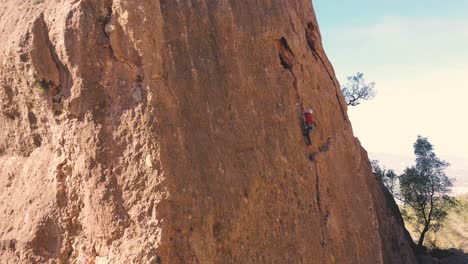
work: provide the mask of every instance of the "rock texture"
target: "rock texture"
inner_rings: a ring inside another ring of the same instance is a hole
[[[346,107],[331,65],[323,51],[318,25],[309,0],[0,0],[0,230],[0,263],[416,263],[399,222],[373,174],[366,154],[353,134]],[[319,129],[313,136],[313,146],[307,148],[301,133],[301,107],[314,106]]]

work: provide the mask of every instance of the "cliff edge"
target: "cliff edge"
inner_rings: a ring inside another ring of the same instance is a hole
[[[367,155],[353,134],[345,103],[332,67],[322,47],[319,29],[310,0],[138,0],[0,0],[0,213],[0,263],[373,263],[416,263],[398,217],[394,215],[372,171]],[[312,137],[313,145],[307,148],[301,130],[301,111],[308,106],[314,107],[318,128]]]

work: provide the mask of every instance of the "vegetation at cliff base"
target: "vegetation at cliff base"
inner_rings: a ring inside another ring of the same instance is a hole
[[[441,228],[435,232],[428,232],[426,238],[426,245],[431,248],[445,248],[449,249],[452,248],[462,250],[468,253],[468,194],[455,197],[459,203],[457,206],[448,211],[446,220]],[[418,233],[414,231],[415,227],[411,223],[407,223],[407,226],[412,237],[418,237]],[[409,211],[409,208],[405,209]]]
[[[427,233],[437,234],[445,224],[449,211],[457,206],[458,202],[451,194],[451,188],[453,185],[453,180],[446,175],[445,170],[449,165],[446,161],[442,160],[435,154],[433,146],[426,137],[419,136],[414,144],[415,164],[405,169],[404,173],[398,176],[394,171],[381,168],[377,161],[373,161],[372,165],[374,172],[395,197],[398,200],[402,203],[401,212],[406,223],[412,228],[413,233],[418,235],[417,243],[419,247],[423,246]]]

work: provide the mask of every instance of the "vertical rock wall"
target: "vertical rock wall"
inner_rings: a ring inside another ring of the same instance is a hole
[[[394,217],[373,174],[366,154],[353,134],[346,107],[332,67],[323,50],[317,22],[309,0],[138,0],[50,0],[40,1],[0,0],[0,214],[0,263],[372,263],[415,263],[398,218]],[[319,125],[311,146],[307,147],[301,133],[301,110],[309,105],[314,108]]]

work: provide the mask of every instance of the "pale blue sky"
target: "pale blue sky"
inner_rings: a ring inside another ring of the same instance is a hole
[[[379,153],[403,157],[412,157],[412,146],[418,134],[426,135],[434,145],[439,156],[449,161],[459,160],[453,164],[455,169],[463,166],[468,167],[468,87],[466,79],[468,75],[468,0],[377,0],[313,0],[322,34],[325,49],[334,66],[338,78],[343,85],[346,77],[359,71],[365,73],[367,81],[376,81],[377,97],[373,100],[348,109],[355,133],[367,150],[379,157]]]
[[[424,18],[443,19],[456,17],[465,18],[468,5],[468,1],[464,0],[448,0],[444,1],[438,0],[413,0],[411,1],[405,0],[315,0],[313,2],[322,27],[340,27],[344,25],[354,26],[374,24],[379,22],[382,17],[389,16],[401,16],[413,18]]]

